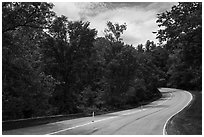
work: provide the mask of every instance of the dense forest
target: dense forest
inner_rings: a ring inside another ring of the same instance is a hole
[[[157,14],[157,21],[158,25],[161,29],[157,31],[155,36],[161,42],[158,44],[148,40],[144,45],[140,44],[136,46],[125,44],[121,36],[128,26],[125,24],[120,24],[107,21],[107,26],[104,30],[105,37],[97,37],[97,30],[90,27],[90,22],[84,21],[71,21],[65,16],[57,16],[52,9],[54,5],[52,3],[36,2],[3,2],[2,5],[2,105],[2,119],[5,120],[62,114],[87,113],[94,111],[105,111],[132,106],[136,106],[140,103],[161,97],[161,94],[157,88],[162,87],[173,87],[182,89],[201,90],[202,86],[202,2],[180,3],[172,7],[170,11]]]

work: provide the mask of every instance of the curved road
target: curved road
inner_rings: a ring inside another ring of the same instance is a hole
[[[14,135],[25,134],[29,135],[33,134],[38,135],[36,134],[44,135],[42,134],[49,135],[62,135],[69,134],[73,135],[77,134],[82,135],[92,134],[101,135],[110,135],[114,134],[119,135],[160,135],[165,134],[165,128],[166,124],[171,117],[180,111],[189,104],[192,99],[192,95],[188,92],[182,90],[166,88],[159,89],[162,93],[163,97],[160,99],[142,107],[113,113],[97,116],[94,118],[90,117],[86,117],[77,119],[63,121],[32,127],[17,129],[16,130],[4,131],[3,134],[16,134]],[[91,121],[94,120],[94,122]]]

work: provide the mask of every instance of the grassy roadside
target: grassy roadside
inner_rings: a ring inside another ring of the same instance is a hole
[[[193,96],[193,100],[189,106],[187,107],[182,111],[173,117],[168,123],[166,128],[167,134],[172,135],[202,135],[202,92],[194,91],[189,91],[191,92]]]

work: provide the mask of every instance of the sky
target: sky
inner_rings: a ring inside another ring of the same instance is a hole
[[[122,24],[126,23],[127,28],[122,35],[123,41],[127,44],[131,44],[136,46],[139,44],[145,44],[147,40],[151,40],[158,44],[158,40],[156,38],[156,34],[151,33],[159,30],[158,25],[156,22],[157,18],[157,14],[170,10],[172,6],[178,4],[174,2],[117,2],[54,2],[54,6],[53,10],[57,13],[58,16],[65,15],[71,21],[75,21],[79,20],[90,21],[90,28],[95,28],[98,32],[97,37],[104,36],[104,29],[107,28],[106,25],[107,21],[111,21],[113,23],[117,23]]]

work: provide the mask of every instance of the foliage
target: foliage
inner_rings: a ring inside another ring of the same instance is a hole
[[[53,91],[53,87],[55,86],[55,79],[52,78],[52,76],[46,76],[41,70],[42,65],[41,58],[41,51],[39,45],[42,37],[42,31],[45,26],[47,19],[45,18],[53,16],[53,12],[50,11],[52,4],[42,3],[3,3],[2,6],[2,43],[2,61],[3,65],[2,70],[2,80],[3,78],[2,87],[3,87],[2,94],[2,107],[3,119],[12,119],[29,117],[36,116],[45,115],[49,114],[50,109],[49,100],[48,98],[50,97]]]
[[[157,38],[162,42],[166,41],[165,47],[169,53],[169,65],[168,63],[169,68],[168,72],[169,78],[169,86],[173,86],[178,88],[195,89],[201,89],[202,78],[201,76],[202,74],[200,70],[202,69],[202,2],[183,2],[172,7],[171,11],[167,11],[158,15],[158,20],[159,26],[163,28],[159,30],[157,34]]]
[[[51,24],[50,29],[46,38],[42,45],[43,53],[43,58],[45,65],[45,70],[46,74],[51,75],[61,83],[56,87],[58,87],[55,91],[53,99],[52,98],[53,105],[56,105],[59,109],[59,113],[65,112],[74,113],[77,111],[77,96],[81,94],[81,92],[85,87],[91,83],[93,75],[91,73],[92,66],[91,63],[91,55],[93,51],[93,43],[96,33],[95,29],[89,29],[89,23],[80,21],[72,22],[67,20],[65,16],[56,17]]]
[[[127,29],[127,25],[125,24],[120,25],[117,23],[113,24],[112,22],[108,21],[107,23],[107,27],[109,27],[104,30],[106,39],[110,40],[112,42],[117,42],[122,41],[121,34],[123,34],[123,31]]]
[[[31,2],[33,3],[25,2],[3,2],[2,5],[2,16],[3,20],[2,21],[2,25],[4,26],[2,30],[3,33],[19,29],[19,27],[36,28],[45,28],[47,24],[49,21],[50,16],[52,16],[55,14],[51,10],[53,6],[54,5],[49,3]]]

